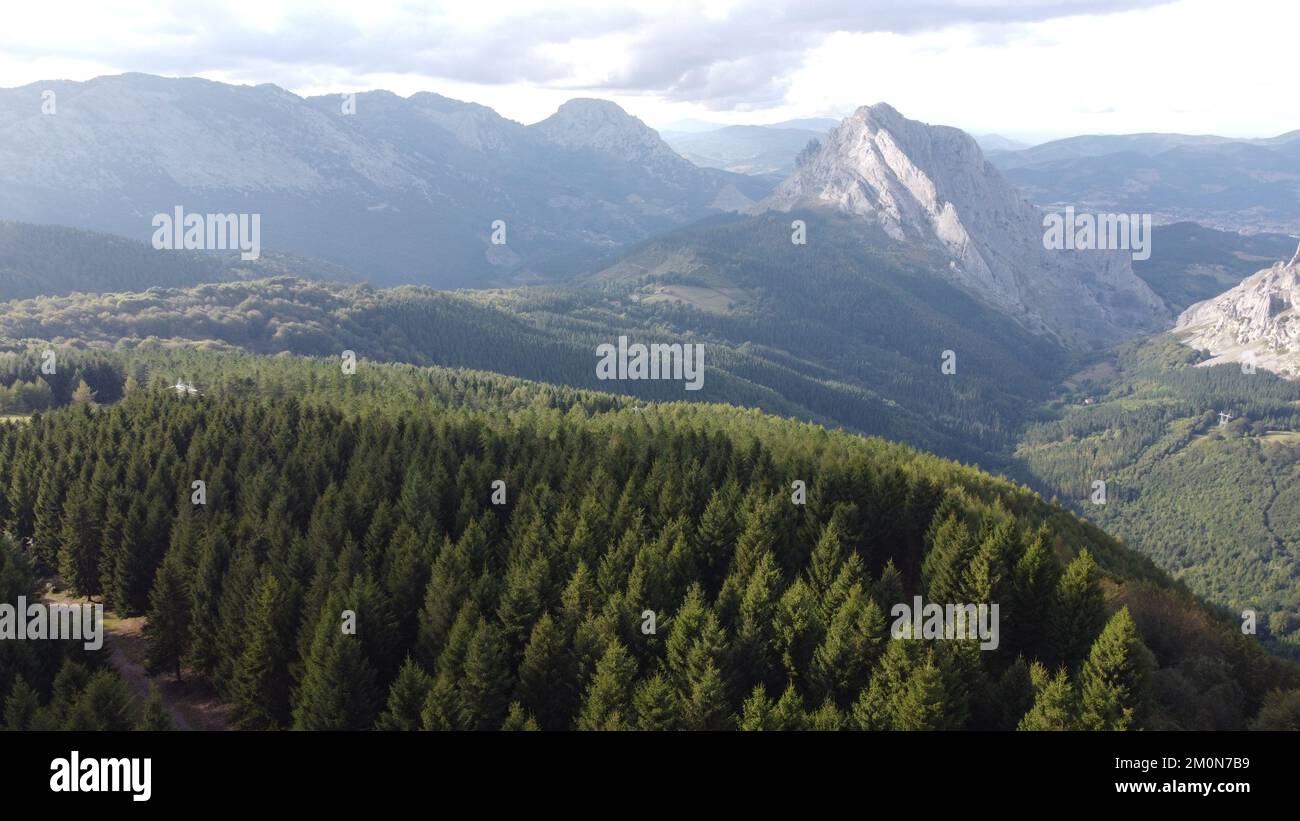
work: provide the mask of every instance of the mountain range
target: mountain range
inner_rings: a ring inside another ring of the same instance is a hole
[[[543,122],[524,127],[485,107],[422,92],[405,99],[387,92],[303,98],[274,86],[234,86],[202,80],[128,74],[78,82],[49,82],[0,91],[0,219],[59,224],[149,240],[154,216],[182,205],[187,212],[263,214],[263,245],[344,264],[380,282],[417,281],[445,287],[526,281],[564,274],[647,236],[707,215],[741,207],[771,188],[763,180],[695,166],[678,156],[649,128],[610,102],[572,99]],[[55,93],[53,113],[42,113],[43,91]],[[493,243],[494,222],[504,222],[504,242]]]
[[[1294,262],[1238,283],[1295,241],[1280,235],[1243,236],[1187,223],[1157,226],[1151,261],[1112,251],[1051,251],[1043,245],[1043,215],[1014,180],[1053,163],[1105,163],[1117,154],[1166,161],[1173,152],[1286,152],[1293,141],[1229,142],[1159,138],[1024,149],[1040,159],[1018,163],[1015,150],[987,154],[964,131],[912,121],[885,104],[862,107],[831,129],[771,128],[731,132],[761,148],[772,138],[802,143],[782,178],[698,167],[613,103],[574,99],[544,121],[526,127],[479,106],[432,95],[358,94],[352,115],[339,97],[301,98],[280,89],[130,75],[78,84],[46,83],[0,93],[0,217],[0,227],[0,336],[142,352],[191,347],[332,358],[347,348],[368,360],[468,368],[667,403],[685,399],[743,406],[898,441],[1012,475],[1115,530],[1217,604],[1270,607],[1269,640],[1297,645],[1300,604],[1286,598],[1300,572],[1289,557],[1300,541],[1295,488],[1287,466],[1295,386],[1271,375],[1244,384],[1213,363],[1215,340],[1168,337],[1175,315],[1209,311],[1193,304],[1237,289],[1220,313],[1277,320],[1264,333],[1288,335]],[[262,212],[266,253],[261,259],[148,249],[149,217],[181,202],[189,211]],[[592,351],[619,338],[704,344],[709,371],[702,390],[689,396],[673,384],[598,381]],[[1220,506],[1198,518],[1174,503],[1196,492],[1200,462],[1240,480],[1213,488]],[[1097,511],[1084,504],[1090,482],[1103,475],[1115,482],[1114,503]],[[58,114],[39,114],[41,88],[58,92]],[[1231,409],[1235,428],[1216,430],[1218,410]],[[1213,529],[1222,544],[1200,544],[1196,529]],[[490,241],[496,219],[504,220],[505,243]]]

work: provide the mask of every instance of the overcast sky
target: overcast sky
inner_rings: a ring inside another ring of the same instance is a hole
[[[1073,134],[1158,131],[1265,137],[1300,128],[1296,91],[1300,45],[1300,3],[1292,0],[715,0],[479,0],[475,2],[224,0],[129,2],[48,2],[6,2],[0,33],[0,87],[132,71],[254,84],[271,82],[303,95],[385,88],[404,95],[424,90],[483,103],[522,123],[540,120],[571,96],[604,96],[660,129],[680,120],[768,123],[795,117],[841,116],[861,104],[887,101],[911,118],[1013,137],[1043,139]]]

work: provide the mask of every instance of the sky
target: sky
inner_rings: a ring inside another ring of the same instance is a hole
[[[1179,132],[1262,138],[1300,128],[1300,106],[1295,105],[1296,52],[1300,51],[1300,4],[1292,0],[608,0],[489,0],[485,2],[222,0],[6,3],[0,34],[0,88],[134,71],[245,84],[273,83],[302,95],[385,89],[404,95],[426,90],[487,105],[524,124],[541,120],[572,96],[606,97],[661,130],[685,121],[764,124],[799,117],[843,116],[860,105],[886,101],[911,118],[1034,142],[1082,133]]]

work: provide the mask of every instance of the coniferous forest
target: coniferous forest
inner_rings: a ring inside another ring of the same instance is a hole
[[[720,405],[656,404],[470,372],[369,363],[346,374],[337,361],[225,354],[141,353],[96,355],[95,391],[122,394],[112,406],[81,400],[0,426],[0,521],[8,532],[0,572],[8,593],[55,574],[73,597],[93,596],[121,616],[147,615],[147,663],[157,675],[207,681],[229,706],[230,726],[246,729],[1219,729],[1286,726],[1300,696],[1300,675],[1102,531],[1019,485],[897,445]],[[149,726],[166,723],[156,704],[138,704],[93,657],[43,651],[0,666],[6,727]],[[999,602],[1001,633],[996,650],[981,650],[978,641],[891,637],[892,608],[917,596],[940,602]],[[198,396],[168,390],[178,373],[205,388]]]

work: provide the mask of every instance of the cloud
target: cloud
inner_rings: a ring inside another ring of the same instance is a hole
[[[112,31],[112,16],[96,27],[94,3],[81,23],[88,36],[79,37],[37,11],[0,32],[0,50],[15,57],[88,59],[127,70],[170,75],[221,74],[231,77],[299,84],[306,78],[363,78],[370,75],[412,75],[478,84],[522,84],[656,96],[669,101],[698,103],[713,109],[748,108],[778,104],[808,53],[832,33],[912,33],[961,25],[976,26],[992,38],[1001,27],[1082,14],[1107,14],[1171,2],[1164,0],[738,0],[719,13],[708,0],[673,0],[635,4],[551,2],[546,5],[500,0],[475,10],[472,6],[376,0],[366,4],[304,5],[267,0],[237,8],[229,2],[178,2],[130,19],[130,31]]]

